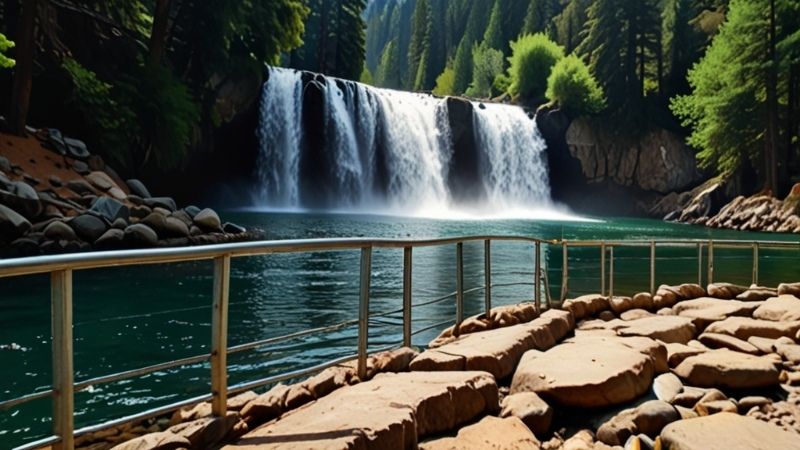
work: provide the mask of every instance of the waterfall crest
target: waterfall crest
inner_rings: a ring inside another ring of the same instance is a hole
[[[280,68],[269,68],[269,78],[262,90],[258,135],[260,147],[257,169],[258,183],[254,202],[256,207],[271,209],[319,209],[444,216],[457,211],[467,212],[546,209],[551,206],[545,144],[533,120],[520,107],[494,104],[465,104],[471,111],[472,120],[457,125],[459,136],[467,134],[467,139],[455,138],[447,100],[428,95],[375,88],[358,83]],[[465,158],[470,159],[473,175],[455,174]],[[459,183],[453,182],[457,175],[461,177]]]

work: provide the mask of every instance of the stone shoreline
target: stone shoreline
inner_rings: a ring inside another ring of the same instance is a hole
[[[717,283],[704,288],[693,284],[659,287],[657,294],[641,293],[631,297],[583,296],[565,301],[563,308],[538,313],[531,302],[495,308],[490,314],[464,320],[457,338],[447,329],[423,352],[404,348],[371,356],[366,380],[359,380],[353,363],[335,366],[295,385],[278,385],[264,393],[247,392],[228,400],[228,416],[214,419],[208,402],[180,410],[174,415],[78,438],[78,448],[95,450],[194,449],[350,448],[381,449],[644,449],[667,448],[694,449],[800,449],[800,282],[774,288]]]

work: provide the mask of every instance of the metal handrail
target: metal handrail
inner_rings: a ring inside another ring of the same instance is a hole
[[[800,242],[773,241],[688,239],[644,240],[595,240],[575,241],[538,239],[530,236],[482,235],[415,240],[367,238],[344,238],[247,242],[191,247],[84,253],[0,260],[0,278],[46,273],[50,273],[51,287],[53,346],[53,388],[0,402],[0,410],[49,396],[53,396],[53,436],[27,444],[21,448],[58,443],[62,449],[74,449],[74,437],[129,421],[150,418],[193,403],[211,400],[214,415],[225,416],[228,395],[286,380],[295,379],[356,359],[358,376],[366,377],[370,320],[403,312],[403,345],[410,345],[413,336],[453,322],[449,319],[415,331],[411,329],[411,310],[415,308],[455,298],[456,314],[453,330],[456,335],[464,315],[463,301],[466,294],[484,290],[484,308],[487,315],[492,308],[492,288],[517,285],[534,285],[534,304],[538,312],[541,305],[541,289],[544,282],[547,303],[550,308],[550,294],[547,273],[541,262],[542,244],[561,245],[563,261],[561,269],[561,301],[565,300],[569,292],[569,248],[599,247],[601,252],[600,287],[602,294],[614,296],[614,247],[650,247],[650,267],[649,274],[650,290],[655,291],[656,267],[656,249],[661,247],[698,249],[698,282],[702,281],[704,247],[706,251],[707,280],[711,284],[714,273],[714,248],[752,248],[754,284],[758,280],[760,249],[800,249]],[[111,267],[214,260],[211,353],[74,382],[72,335],[72,275],[74,271]],[[274,254],[346,250],[360,250],[359,313],[358,319],[232,346],[227,342],[231,258]],[[74,393],[94,384],[111,382],[210,360],[212,393],[78,430],[74,429]],[[314,334],[333,331],[358,324],[358,345],[356,354],[341,357],[317,365],[227,387],[227,355]],[[412,304],[412,248],[451,245],[456,246],[456,291],[429,301]],[[387,312],[371,314],[369,309],[372,253],[375,248],[403,249],[403,308]],[[530,282],[492,283],[491,278],[491,241],[510,241],[534,244],[534,279]],[[465,289],[463,278],[463,246],[464,242],[484,242],[484,285]]]

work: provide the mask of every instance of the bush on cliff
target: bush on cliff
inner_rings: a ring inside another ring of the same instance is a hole
[[[10,58],[3,54],[7,50],[14,47],[14,43],[6,38],[7,37],[0,32],[0,68],[12,68],[15,64],[15,60]]]
[[[605,106],[605,100],[603,91],[598,82],[590,72],[585,63],[578,57],[574,55],[569,55],[555,64],[547,80],[547,88],[546,95],[549,100],[558,104],[563,108],[577,115],[599,113]]]
[[[455,73],[452,67],[446,67],[442,73],[436,78],[436,85],[433,90],[433,94],[441,96],[455,95],[455,90],[454,86],[455,80]]]
[[[543,32],[529,35],[524,35],[511,43],[512,55],[508,60],[510,64],[508,71],[511,82],[509,92],[513,97],[524,101],[535,100],[543,98],[547,87],[547,80],[553,66],[564,57],[564,48],[549,39]]]

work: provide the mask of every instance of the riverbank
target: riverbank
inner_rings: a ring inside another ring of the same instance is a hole
[[[800,448],[800,283],[782,284],[775,288],[717,283],[704,288],[698,285],[660,286],[655,296],[642,292],[630,298],[587,295],[567,300],[562,309],[538,313],[532,303],[493,308],[491,316],[480,315],[464,320],[457,338],[447,329],[421,353],[407,347],[371,357],[366,380],[359,380],[352,363],[331,368],[305,381],[288,386],[278,385],[262,395],[251,391],[230,399],[226,418],[211,418],[209,403],[185,409],[170,416],[81,438],[81,448],[104,449],[209,448],[229,443],[229,448],[344,448],[351,445],[375,448],[479,449],[491,444],[497,448],[584,449],[629,448],[685,448]],[[122,443],[136,432],[157,431]]]
[[[189,205],[180,208],[172,197],[152,195],[142,182],[134,179],[124,181],[98,156],[92,154],[81,141],[64,137],[56,129],[31,130],[32,137],[24,138],[0,133],[0,257],[16,257],[98,250],[196,245],[257,239],[262,234],[257,230],[249,230],[232,223],[223,223],[215,210]]]

